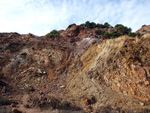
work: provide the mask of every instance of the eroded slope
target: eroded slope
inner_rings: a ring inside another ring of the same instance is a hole
[[[82,99],[86,97],[88,98],[92,95],[97,98],[97,102],[90,106],[93,106],[93,109],[98,109],[98,107],[105,105],[110,105],[116,108],[119,106],[124,109],[142,110],[144,107],[140,104],[142,100],[143,105],[149,105],[150,99],[150,67],[149,69],[150,63],[150,46],[149,48],[150,40],[150,35],[144,35],[141,39],[135,38],[130,38],[126,36],[121,37],[116,39],[105,40],[101,43],[93,45],[81,56],[80,61],[82,65],[81,69],[72,74],[73,76],[68,79],[68,87],[73,96],[80,99],[81,103],[77,103],[85,108],[91,103],[87,104],[82,103]]]
[[[117,111],[121,112],[125,111],[127,112],[131,110],[139,112],[148,111],[150,103],[150,35],[148,34],[140,38],[131,38],[127,36],[120,37],[115,39],[103,40],[103,38],[97,38],[90,34],[85,38],[70,37],[57,39],[51,39],[47,40],[30,34],[26,35],[22,35],[15,33],[1,33],[0,36],[0,88],[1,94],[0,101],[6,105],[10,105],[10,110],[15,102],[16,107],[20,106],[19,110],[25,111],[32,108],[49,109],[83,109],[88,112],[100,112]],[[68,29],[74,30],[70,36],[79,34],[75,25],[75,29],[69,28]],[[67,35],[67,31],[64,35]]]

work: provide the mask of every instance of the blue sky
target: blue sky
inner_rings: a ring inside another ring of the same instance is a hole
[[[107,22],[114,26],[114,25],[118,24],[122,24],[126,26],[131,27],[133,31],[135,31],[140,28],[143,24],[145,24],[149,25],[150,23],[150,0],[1,0],[0,3],[0,32],[17,32],[22,34],[31,33],[32,33],[39,36],[44,35],[54,29],[60,30],[61,29],[66,29],[67,26],[73,23],[79,24],[83,23],[88,20],[91,21],[98,23],[102,23]]]

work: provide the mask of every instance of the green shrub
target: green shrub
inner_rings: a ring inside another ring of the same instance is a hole
[[[96,28],[96,23],[92,22],[90,24],[90,28]]]
[[[88,28],[95,28],[96,27],[96,23],[92,22],[86,21],[85,24],[81,24],[83,27]]]
[[[98,35],[102,35],[108,38],[116,38],[120,36],[122,35],[118,32],[116,31],[111,32],[113,33],[108,33],[108,32],[103,30],[99,30],[97,31]]]
[[[127,34],[131,37],[135,37],[137,35],[134,33],[130,32]]]
[[[95,27],[104,28],[111,28],[112,26],[107,22],[104,23],[104,25],[102,24],[97,23],[97,25],[95,22],[91,22],[87,21],[85,23],[81,24],[84,28],[97,28]]]
[[[101,30],[99,30],[97,31],[98,35],[102,35],[108,38],[112,37],[111,36],[111,33],[110,35],[107,31]]]
[[[143,27],[147,26],[145,25],[145,24],[141,26]]]
[[[99,30],[97,31],[98,35],[104,35],[105,31],[103,30]]]
[[[129,28],[125,26],[124,26],[121,24],[117,24],[115,27],[115,28],[119,33],[123,35],[127,35],[127,34],[131,33],[131,28]]]
[[[136,32],[136,36],[140,37],[144,35],[143,34],[137,33]]]
[[[103,28],[111,28],[112,26],[107,22],[105,22],[103,26],[105,27]]]
[[[104,28],[104,25],[102,24],[97,23],[96,27],[103,28]]]
[[[110,38],[112,36],[107,32],[105,32],[104,35],[105,37]]]
[[[52,30],[51,32],[45,35],[45,37],[46,39],[51,38],[56,38],[60,37],[60,35],[58,31],[56,30]]]
[[[117,31],[113,31],[111,34],[111,38],[116,38],[122,35],[118,32]]]

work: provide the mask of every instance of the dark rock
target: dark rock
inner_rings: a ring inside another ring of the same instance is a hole
[[[91,95],[89,99],[91,104],[97,103],[96,102],[96,100],[95,96]]]
[[[15,109],[13,109],[11,113],[22,113],[22,111]]]
[[[26,108],[30,108],[31,107],[27,104],[23,106]]]

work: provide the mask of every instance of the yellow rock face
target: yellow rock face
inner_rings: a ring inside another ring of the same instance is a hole
[[[109,86],[114,90],[125,95],[129,95],[137,98],[141,100],[142,101],[150,101],[150,48],[150,35],[145,35],[147,36],[143,36],[141,39],[135,38],[130,38],[126,36],[121,37],[116,39],[104,40],[102,43],[96,44],[90,47],[80,58],[82,65],[80,72],[74,74],[75,76],[73,81],[70,82],[77,81],[80,85],[80,81],[83,82],[87,82],[85,83],[88,87],[92,86],[92,80],[96,82],[99,81],[100,84],[105,84],[103,85]],[[76,79],[80,76],[83,80],[80,80]],[[80,90],[78,89],[73,89],[76,90]],[[88,77],[91,79],[87,79]],[[86,76],[85,78],[83,77]]]

